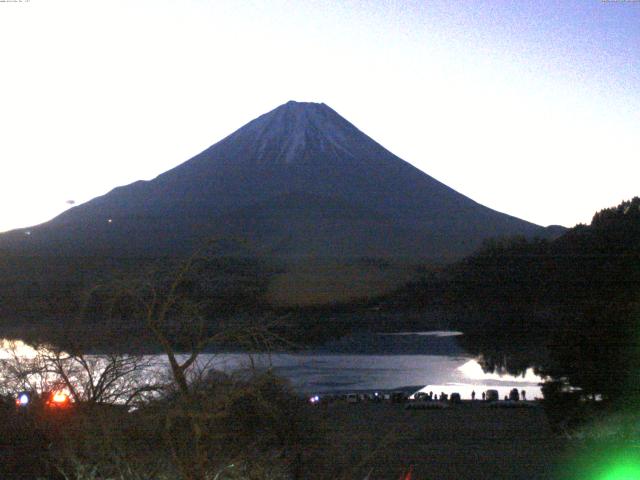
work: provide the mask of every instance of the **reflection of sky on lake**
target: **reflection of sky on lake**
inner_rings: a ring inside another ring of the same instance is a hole
[[[378,333],[378,335],[385,336],[424,336],[441,337],[439,338],[448,337],[453,337],[458,336],[463,334],[462,332],[454,331],[425,331],[423,332],[406,332],[384,333]]]
[[[255,365],[266,368],[270,367],[278,374],[290,380],[296,389],[307,392],[358,389],[392,389],[397,387],[413,385],[424,385],[430,382],[440,382],[449,380],[456,368],[466,362],[468,358],[424,355],[383,355],[275,354],[270,356],[266,355],[253,355]],[[218,368],[224,370],[233,370],[249,365],[246,354],[221,354],[213,363]]]
[[[0,339],[0,360],[7,360],[15,357],[22,358],[34,358],[38,352],[29,345],[20,340],[16,340]]]
[[[456,355],[450,344],[433,342],[427,343],[419,339],[440,338],[447,343],[460,332],[405,332],[381,335],[390,338],[399,338],[399,344],[372,344],[387,349],[412,347],[407,341],[410,337],[416,340],[417,349],[428,354],[368,354],[313,352],[303,353],[251,354],[242,353],[202,354],[198,363],[200,367],[212,368],[228,372],[241,370],[253,366],[260,368],[270,368],[277,374],[289,380],[295,389],[301,392],[312,393],[360,390],[386,390],[412,386],[427,392],[442,393],[459,392],[463,398],[470,398],[472,390],[480,399],[482,392],[488,389],[497,389],[502,399],[514,387],[527,392],[527,398],[541,397],[539,383],[541,379],[529,371],[522,377],[485,373],[474,359],[466,355]],[[0,359],[10,357],[10,352],[29,359],[36,352],[23,342],[9,342],[5,340],[0,343]],[[157,355],[159,362],[165,364],[165,356]]]
[[[472,397],[472,392],[476,392],[476,399],[482,399],[482,393],[489,389],[497,390],[501,399],[509,395],[511,388],[516,388],[520,392],[524,391],[527,399],[542,398],[540,383],[544,380],[533,373],[533,369],[528,369],[523,376],[502,375],[495,373],[484,373],[481,366],[475,359],[468,359],[463,364],[458,366],[447,382],[433,382],[425,385],[420,391],[437,394],[445,393],[449,395],[454,392],[460,393],[461,397],[467,399]]]
[[[523,377],[484,373],[477,362],[461,350],[455,338],[462,332],[444,331],[426,331],[422,332],[403,332],[354,335],[329,344],[324,350],[302,353],[262,354],[251,357],[255,365],[264,368],[272,368],[275,373],[288,379],[297,390],[305,393],[340,392],[356,390],[386,390],[408,387],[441,393],[459,392],[465,398],[470,398],[472,390],[480,399],[482,392],[490,388],[498,390],[501,398],[514,387],[527,392],[527,398],[541,397],[541,393],[538,384],[542,380],[530,371]],[[250,364],[247,354],[222,354],[211,357],[213,367],[226,371],[237,370]]]
[[[289,379],[297,390],[308,393],[357,390],[392,389],[409,386],[424,387],[423,390],[450,393],[457,390],[464,398],[470,398],[471,391],[475,390],[479,399],[482,392],[490,388],[497,389],[502,397],[514,387],[527,391],[527,398],[541,397],[538,384],[541,380],[530,372],[524,377],[500,376],[496,374],[484,374],[479,364],[470,357],[433,355],[381,355],[277,354],[269,355],[259,354],[252,357],[255,365],[264,368],[272,368],[275,373]],[[229,371],[249,366],[250,362],[246,354],[221,354],[210,357],[212,367],[222,370]]]

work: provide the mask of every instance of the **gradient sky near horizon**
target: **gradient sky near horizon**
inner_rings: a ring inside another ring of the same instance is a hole
[[[640,1],[562,0],[350,1],[122,0],[0,0],[0,202],[0,231],[42,223],[69,207],[139,179],[150,179],[181,163],[259,115],[289,100],[324,102],[392,152],[456,190],[489,207],[542,225],[588,223],[595,211],[640,194]]]

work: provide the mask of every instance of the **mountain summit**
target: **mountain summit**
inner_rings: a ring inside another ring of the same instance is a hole
[[[208,237],[244,239],[262,254],[278,256],[377,257],[405,256],[425,258],[452,259],[470,253],[487,238],[508,235],[547,236],[544,228],[485,207],[448,187],[389,152],[326,105],[291,101],[257,118],[188,161],[150,181],[140,181],[113,190],[107,194],[75,207],[44,224],[0,236],[0,247],[41,252],[73,254],[144,255],[153,256],[189,252]]]

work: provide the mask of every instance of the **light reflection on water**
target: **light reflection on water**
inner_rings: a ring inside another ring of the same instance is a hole
[[[502,399],[514,387],[526,391],[527,399],[542,397],[539,384],[542,380],[530,371],[523,377],[484,373],[479,365],[472,357],[439,355],[378,355],[356,354],[299,353],[257,354],[249,355],[245,353],[201,354],[198,365],[227,372],[235,371],[254,366],[258,368],[270,368],[277,374],[288,379],[297,391],[308,393],[333,392],[355,390],[393,389],[411,386],[426,392],[432,391],[436,394],[458,392],[464,398],[470,398],[473,390],[480,399],[482,392],[488,389],[497,389]],[[19,356],[33,358],[35,351],[21,341],[11,343],[6,340],[0,340],[0,360],[10,358],[9,350],[12,345]],[[420,335],[450,336],[456,334],[445,332],[420,332]],[[166,363],[163,355],[156,355],[160,363]]]
[[[520,394],[524,391],[527,400],[542,399],[542,393],[540,385],[543,379],[536,376],[530,368],[524,376],[516,377],[509,375],[500,375],[493,373],[484,373],[479,363],[474,358],[457,367],[451,376],[457,379],[441,383],[429,383],[418,391],[427,393],[432,392],[437,395],[444,393],[448,395],[454,392],[459,393],[463,399],[471,399],[474,391],[477,399],[482,399],[482,393],[490,389],[497,390],[500,399],[507,397],[512,389],[516,388]]]
[[[497,389],[502,399],[514,387],[520,391],[526,390],[527,400],[542,396],[538,383],[543,380],[530,371],[523,377],[514,377],[509,375],[485,374],[478,363],[473,358],[462,356],[422,355],[383,355],[277,354],[270,355],[260,354],[251,356],[256,366],[264,368],[272,368],[275,373],[289,379],[297,390],[308,393],[333,392],[355,390],[391,389],[412,386],[427,392],[443,393],[459,392],[463,398],[471,398],[471,392],[475,390],[477,398],[481,398],[481,393],[488,389]],[[250,362],[246,354],[222,354],[211,356],[204,356],[215,368],[225,371],[232,371],[249,367]]]
[[[4,360],[12,358],[15,356],[22,358],[32,359],[37,355],[37,351],[29,345],[20,340],[16,340],[0,339],[0,360]]]

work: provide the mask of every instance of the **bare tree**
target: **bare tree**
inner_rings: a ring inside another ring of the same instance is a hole
[[[94,293],[107,299],[106,323],[138,325],[162,351],[170,374],[173,391],[178,395],[167,403],[164,415],[164,438],[174,463],[183,479],[198,480],[209,478],[225,461],[224,449],[219,448],[226,440],[217,433],[225,421],[229,421],[229,409],[246,387],[237,382],[227,383],[224,375],[214,376],[215,371],[203,359],[202,355],[211,346],[232,345],[239,350],[269,352],[288,343],[273,331],[278,327],[282,328],[283,319],[267,320],[237,315],[230,319],[214,318],[216,313],[208,307],[208,291],[195,296],[193,292],[203,285],[210,287],[211,280],[208,276],[207,262],[211,257],[203,254],[201,250],[183,261],[172,274],[147,273],[135,282],[128,279],[97,289]],[[235,459],[235,466],[241,460]]]
[[[100,403],[129,405],[159,391],[163,386],[159,380],[161,368],[155,357],[118,353],[109,353],[97,355],[89,355],[82,352],[69,353],[53,345],[40,345],[27,356],[22,351],[18,342],[10,342],[5,349],[7,357],[0,362],[0,383],[5,394],[13,394],[25,390],[36,392],[49,392],[59,390],[67,390],[74,402],[94,404]]]
[[[0,392],[4,395],[14,395],[22,391],[42,392],[50,389],[53,380],[44,375],[45,367],[37,350],[32,349],[21,341],[5,341],[2,346],[3,357],[0,361]]]
[[[44,391],[64,388],[79,403],[131,403],[148,398],[159,391],[169,392],[150,408],[143,408],[125,420],[153,426],[149,429],[162,438],[153,438],[163,450],[157,455],[177,472],[176,479],[201,480],[208,478],[231,478],[244,472],[263,470],[265,474],[249,478],[284,478],[276,471],[289,469],[288,459],[299,457],[292,441],[297,435],[288,410],[297,400],[289,391],[276,385],[277,379],[264,380],[257,374],[253,377],[227,375],[214,370],[202,355],[209,347],[227,345],[249,352],[269,352],[289,344],[275,330],[282,330],[285,319],[265,320],[245,315],[222,319],[209,307],[206,287],[196,296],[192,292],[202,284],[210,288],[211,279],[207,277],[207,256],[198,252],[180,264],[174,272],[146,273],[134,281],[130,277],[94,287],[87,295],[75,332],[76,338],[66,338],[63,346],[41,345],[33,358],[23,358],[16,351],[0,368],[0,375],[14,392],[25,389]],[[84,457],[82,447],[75,444],[67,457],[70,462],[65,468],[92,469],[91,458],[99,471],[112,471],[116,460],[126,467],[132,467],[127,451],[118,456],[108,456],[112,445],[127,445],[110,439],[124,434],[111,431],[111,417],[101,426],[96,416],[86,419],[88,440],[96,444],[94,456]],[[107,335],[108,344],[121,349],[122,328],[136,328],[161,349],[163,356],[111,352],[92,354],[83,339],[88,325],[94,325],[99,332],[112,330],[115,335]],[[279,464],[272,468],[271,455],[276,455]],[[235,425],[243,425],[242,437],[238,436]],[[102,427],[104,433],[94,433]],[[257,429],[254,422],[264,426]],[[131,442],[141,446],[145,442]],[[255,366],[250,355],[250,366]],[[171,377],[162,379],[163,373]]]
[[[199,250],[183,262],[167,282],[153,278],[152,274],[147,274],[144,279],[136,282],[125,281],[115,285],[110,293],[111,311],[127,310],[128,323],[135,322],[142,325],[145,331],[151,334],[152,339],[161,349],[167,361],[174,384],[182,394],[188,395],[190,391],[189,372],[197,363],[201,355],[207,348],[217,345],[232,345],[237,348],[248,352],[252,351],[271,352],[284,346],[293,345],[275,332],[283,327],[287,319],[281,318],[268,320],[262,319],[257,320],[248,316],[237,316],[230,320],[216,318],[214,323],[209,317],[213,314],[206,311],[207,300],[193,299],[185,285],[207,282],[206,273],[199,272],[199,265],[210,258]]]

